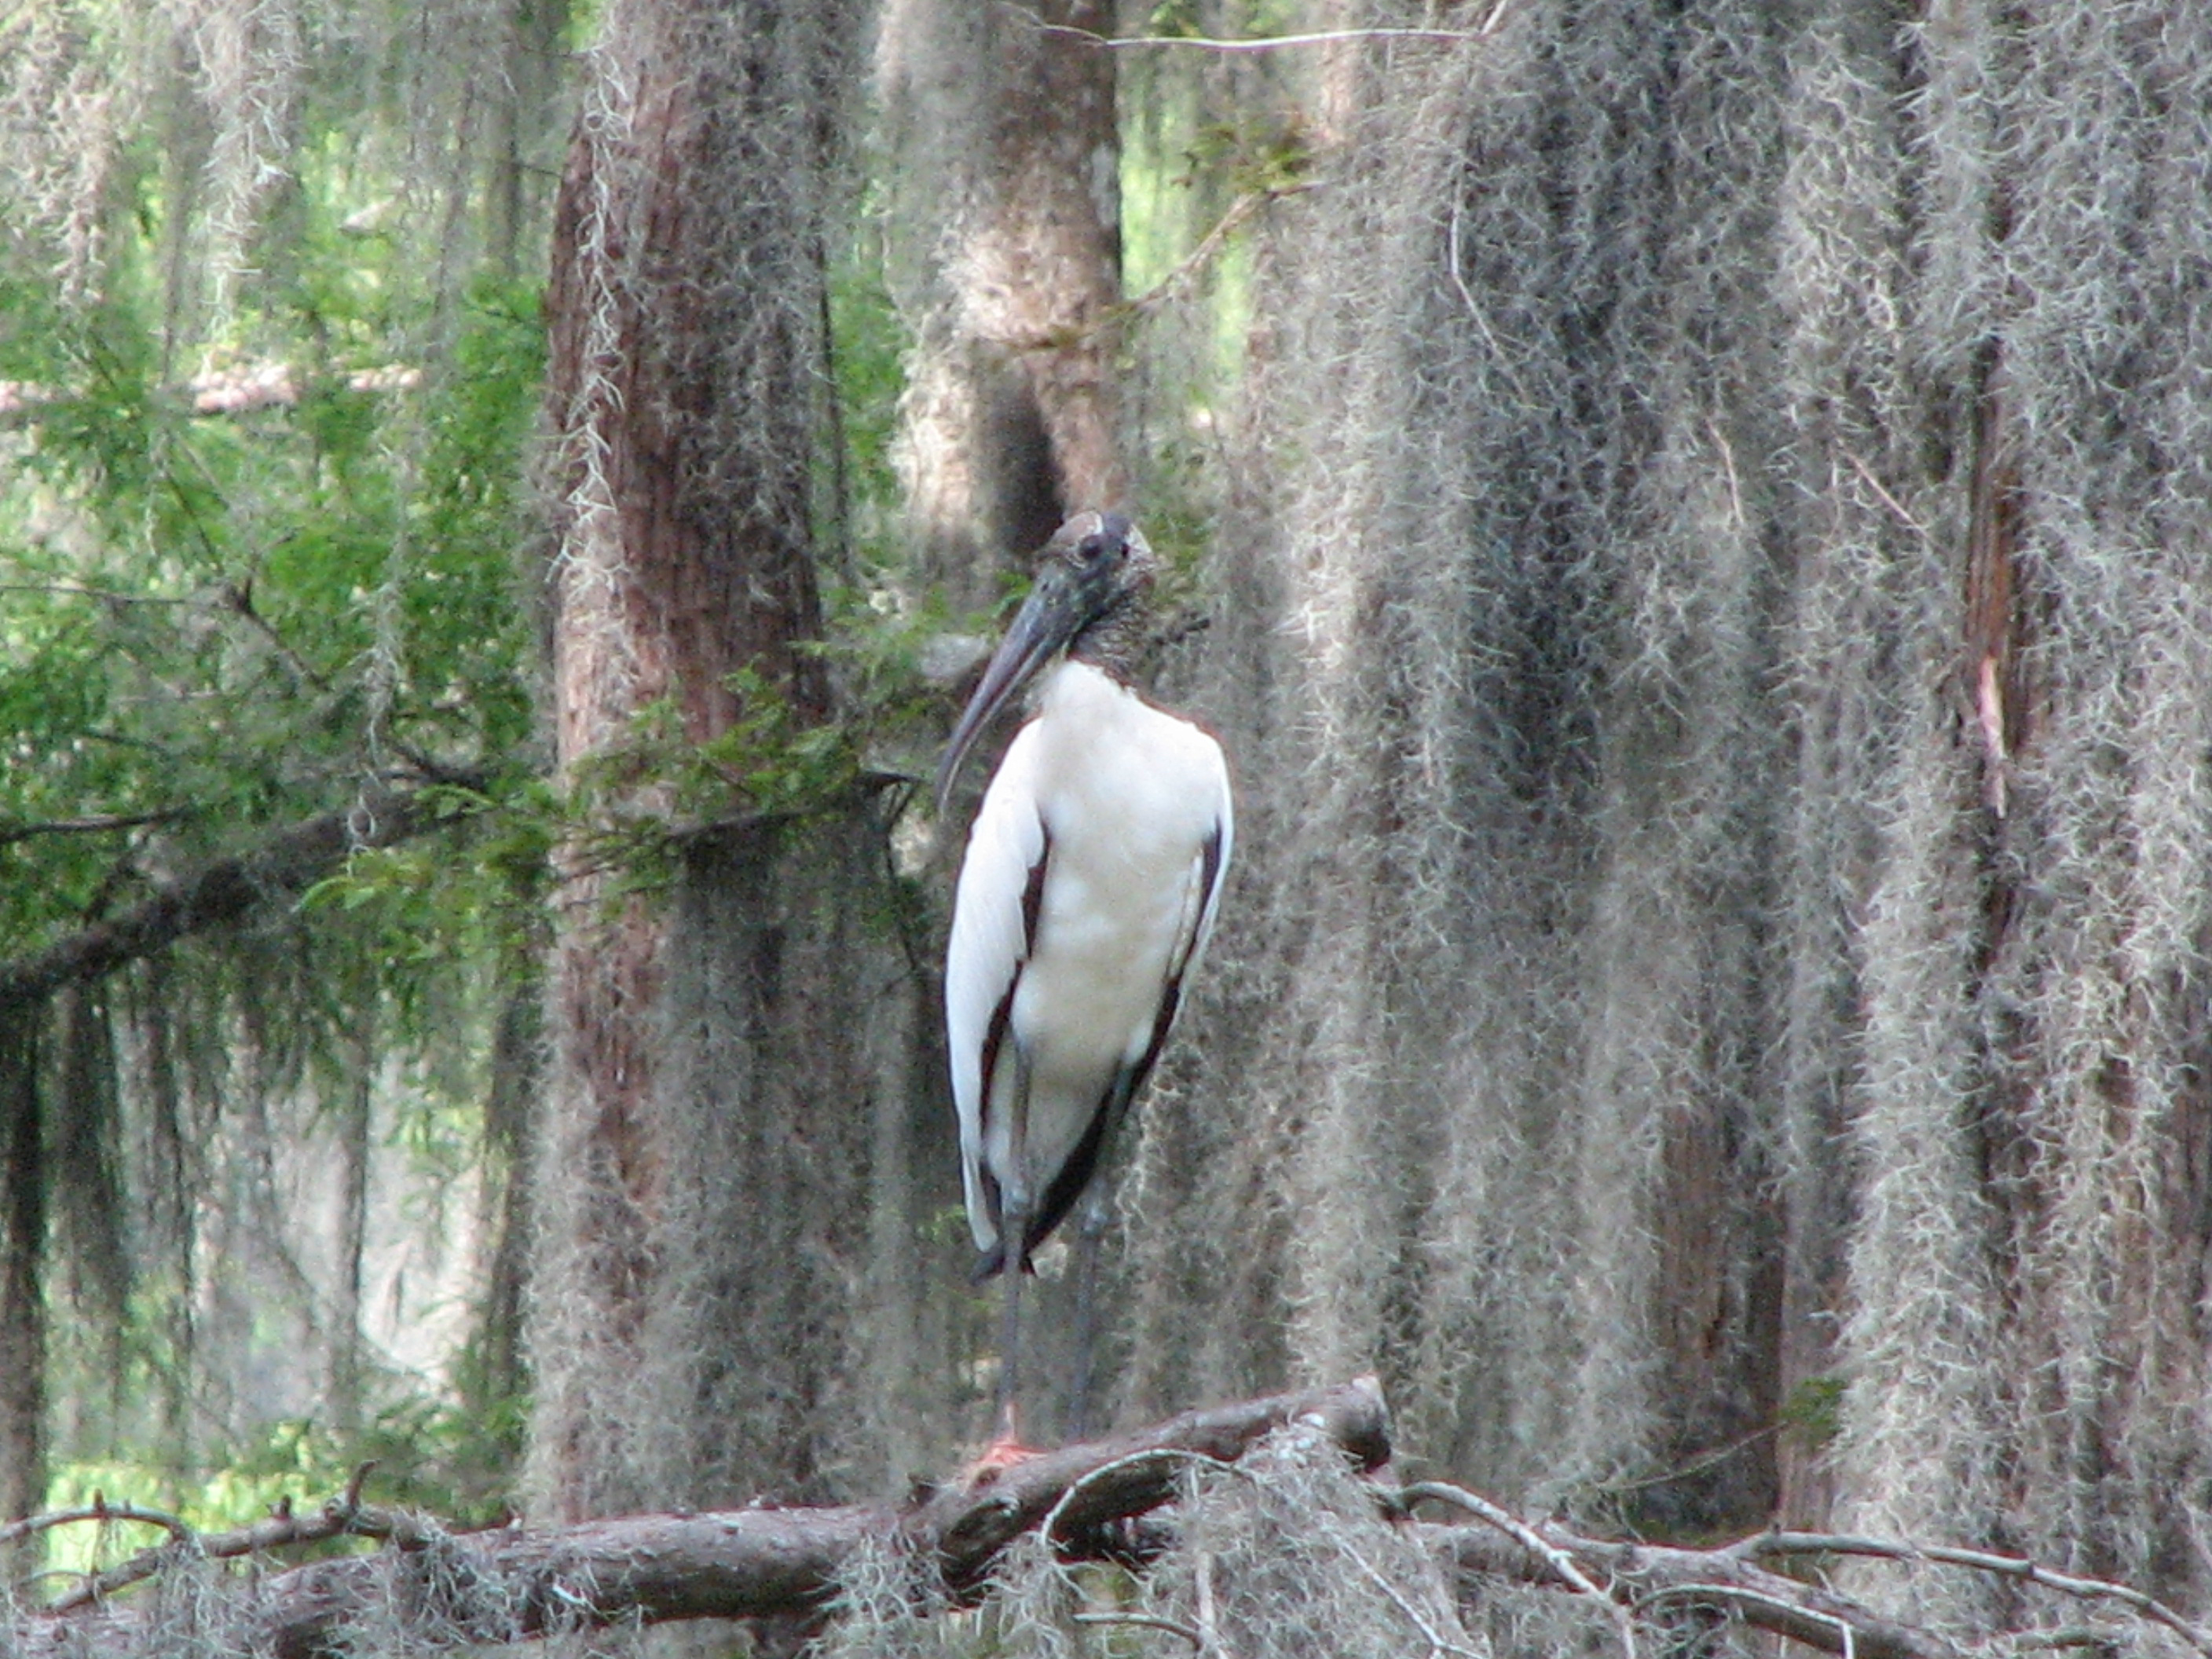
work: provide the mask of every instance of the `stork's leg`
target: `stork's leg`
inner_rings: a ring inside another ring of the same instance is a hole
[[[1001,1330],[998,1407],[994,1442],[1000,1448],[1018,1447],[1017,1403],[1018,1387],[1018,1346],[1021,1334],[1020,1304],[1026,1273],[1021,1241],[1025,1238],[1032,1209],[1028,1194],[1012,1186],[1001,1188],[1000,1235],[1009,1244],[1003,1277],[1006,1282]]]
[[[1020,1305],[1027,1266],[1027,1242],[1036,1202],[1028,1154],[1027,1133],[1031,1077],[1028,1054],[1018,1040],[1012,1046],[1015,1071],[1008,1100],[1008,1166],[1000,1177],[999,1227],[1005,1250],[1006,1297],[1001,1326],[1000,1364],[995,1445],[1001,1449],[1019,1447],[1016,1420],[1019,1369]]]
[[[1074,1364],[1067,1437],[1075,1442],[1085,1438],[1089,1431],[1091,1397],[1094,1384],[1098,1278],[1103,1235],[1109,1218],[1109,1197],[1100,1182],[1084,1200],[1078,1214],[1074,1297]]]

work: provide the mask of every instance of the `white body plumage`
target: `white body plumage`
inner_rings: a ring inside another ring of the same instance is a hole
[[[1219,744],[1194,723],[1158,709],[1099,665],[1064,657],[1042,672],[1036,714],[1018,732],[982,799],[958,880],[945,975],[947,1030],[970,1229],[987,1264],[1018,1267],[1082,1193],[1125,1110],[1156,1060],[1213,924],[1231,848],[1234,824],[1227,769]],[[1001,1237],[1000,1214],[1014,1194],[1030,1222],[1022,1247]]]

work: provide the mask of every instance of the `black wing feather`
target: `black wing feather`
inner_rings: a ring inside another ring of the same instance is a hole
[[[1050,826],[1040,825],[1042,838],[1038,856],[1028,870],[1022,901],[1023,951],[988,1024],[980,1060],[981,1097],[987,1118],[994,1097],[996,1072],[1004,1048],[1016,994],[1023,980],[1025,965],[1035,949],[1052,847]],[[986,1204],[1000,1236],[994,1248],[981,1254],[969,1278],[978,1285],[1004,1269],[1006,1254],[1000,1184],[985,1160],[980,1171]],[[1020,1262],[1023,1271],[1030,1271],[1026,1248]]]

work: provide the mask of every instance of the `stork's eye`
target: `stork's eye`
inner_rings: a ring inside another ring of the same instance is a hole
[[[1079,548],[1079,556],[1085,563],[1096,565],[1107,550],[1107,544],[1101,538],[1095,537],[1088,537],[1082,541]]]

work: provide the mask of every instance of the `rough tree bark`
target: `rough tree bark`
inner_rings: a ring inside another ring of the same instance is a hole
[[[896,155],[893,273],[917,337],[908,372],[902,453],[910,517],[919,540],[915,580],[963,610],[995,599],[1005,572],[1043,541],[1069,510],[1130,505],[1112,368],[1120,286],[1119,150],[1114,53],[1090,38],[1112,32],[1115,8],[1102,0],[1052,0],[1033,9],[972,6],[953,0],[893,0],[881,22],[878,80],[886,101],[887,144]]]
[[[549,998],[552,1078],[537,1173],[538,1249],[532,1318],[538,1381],[532,1485],[546,1513],[568,1518],[654,1504],[724,1502],[762,1490],[823,1498],[870,1461],[874,1414],[831,1409],[831,1395],[876,1378],[866,1358],[895,1319],[866,1320],[857,1253],[869,1224],[869,1126],[883,1091],[903,1088],[897,1065],[910,1006],[902,961],[880,925],[881,826],[863,795],[777,785],[800,764],[787,744],[830,714],[811,527],[814,470],[826,444],[823,262],[859,45],[860,6],[627,0],[607,9],[556,213],[548,406],[558,438],[548,583],[556,755],[563,780],[606,827],[656,825],[668,863],[659,891],[639,895],[635,871],[589,837],[562,850]],[[708,805],[678,787],[684,755],[720,742],[716,763],[735,783]]]

